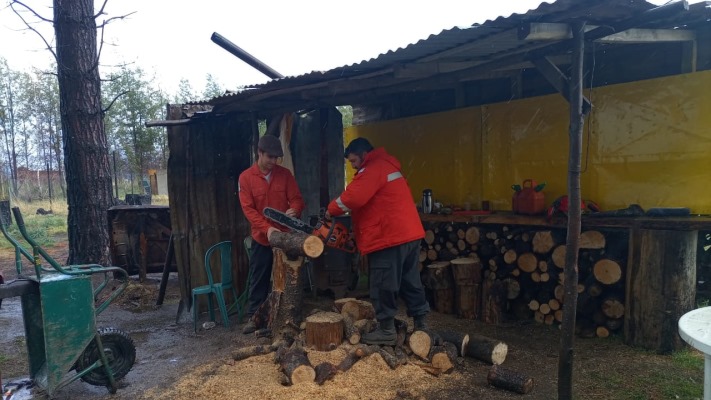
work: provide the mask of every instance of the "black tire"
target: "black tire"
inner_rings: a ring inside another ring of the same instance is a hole
[[[130,370],[135,362],[136,354],[136,350],[133,341],[127,333],[114,328],[103,328],[98,331],[101,338],[102,344],[114,376],[114,380],[118,380],[124,377]],[[80,356],[75,365],[77,372],[84,370],[101,358],[95,340],[91,342]],[[107,375],[104,366],[99,366],[82,377],[80,379],[92,385],[101,386],[110,386],[110,382]]]

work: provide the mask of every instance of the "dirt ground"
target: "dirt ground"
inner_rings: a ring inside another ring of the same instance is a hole
[[[236,316],[232,316],[230,329],[221,325],[194,333],[191,320],[185,316],[176,324],[179,297],[176,274],[171,275],[165,304],[159,307],[154,306],[160,274],[150,274],[147,282],[142,285],[133,280],[126,294],[97,318],[97,327],[115,327],[130,334],[137,347],[137,362],[121,383],[117,395],[109,395],[106,389],[77,381],[60,390],[54,398],[61,399],[314,399],[506,399],[521,398],[541,400],[556,398],[559,328],[528,321],[518,321],[492,326],[432,312],[429,323],[436,329],[452,329],[496,338],[508,344],[508,355],[503,365],[534,378],[534,389],[528,395],[520,395],[490,387],[486,381],[489,365],[474,359],[467,359],[449,375],[431,376],[412,363],[390,370],[378,354],[360,361],[350,370],[319,386],[314,383],[297,387],[280,385],[278,370],[270,354],[236,362],[230,359],[231,350],[247,345],[264,344],[265,340],[242,334]],[[703,370],[700,353],[689,352],[693,365],[680,364],[675,356],[664,356],[633,349],[623,344],[620,338],[576,339],[575,350],[574,390],[576,399],[692,399],[701,397]],[[0,312],[0,369],[4,384],[28,376],[22,315],[19,298],[4,300]],[[329,352],[309,352],[312,365],[324,361],[339,362],[345,355],[342,349]],[[330,309],[333,299],[323,295],[316,297],[306,295],[304,312],[313,308]],[[0,265],[7,281],[16,278],[9,254],[0,254]],[[45,398],[34,392],[31,396],[13,398]],[[691,384],[691,392],[681,388]],[[208,320],[203,314],[201,322]]]

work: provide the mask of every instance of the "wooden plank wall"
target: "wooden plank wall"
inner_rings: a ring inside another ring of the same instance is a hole
[[[172,231],[174,236],[175,255],[179,274],[181,297],[189,305],[191,289],[207,283],[203,257],[207,249],[214,244],[226,240],[231,240],[233,245],[233,273],[236,277],[236,283],[240,289],[244,287],[248,271],[248,262],[243,246],[243,240],[249,233],[249,226],[241,210],[237,196],[237,179],[239,173],[250,166],[251,122],[223,116],[184,126],[168,127],[170,156],[168,166],[168,186],[170,202]],[[180,119],[182,112],[180,106],[169,106],[169,119]],[[219,266],[213,270],[213,276],[219,277]]]

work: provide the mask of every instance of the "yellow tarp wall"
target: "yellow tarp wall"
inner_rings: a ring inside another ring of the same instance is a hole
[[[493,209],[511,210],[511,185],[528,178],[548,182],[544,191],[547,204],[567,192],[568,135],[569,111],[567,102],[559,94],[551,95],[346,128],[345,133],[346,144],[355,137],[366,137],[377,147],[382,146],[401,161],[415,200],[419,201],[423,188],[432,188],[436,201],[479,209],[482,200],[489,200]],[[652,207],[690,207],[693,213],[711,214],[711,70],[696,73],[596,88],[585,93],[593,102],[593,111],[587,119],[583,135],[582,173],[581,178],[583,198],[594,200],[604,209],[618,209],[636,203],[646,209]],[[349,182],[353,172],[349,168],[347,173]]]

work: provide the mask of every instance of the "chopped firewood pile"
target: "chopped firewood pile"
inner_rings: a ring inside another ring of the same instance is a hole
[[[515,371],[500,366],[505,360],[509,347],[503,342],[480,335],[449,331],[419,330],[408,332],[408,323],[396,318],[397,342],[395,346],[368,345],[359,343],[361,336],[375,328],[374,309],[370,303],[352,298],[335,300],[332,310],[313,310],[300,325],[297,335],[288,338],[283,336],[269,345],[259,345],[241,348],[232,352],[233,360],[240,361],[253,356],[274,353],[274,360],[282,374],[281,381],[282,385],[297,385],[313,382],[322,385],[339,374],[346,373],[359,361],[376,354],[393,370],[402,365],[411,364],[434,376],[450,373],[463,363],[463,357],[470,357],[493,365],[487,378],[491,385],[520,393],[527,393],[533,388],[533,380]],[[308,350],[323,351],[339,350],[347,355],[337,363],[325,361],[313,366],[309,361]],[[257,330],[256,335],[264,335]]]
[[[257,327],[256,337],[269,337],[274,341],[269,345],[258,345],[237,349],[232,354],[233,361],[241,361],[253,356],[274,353],[274,362],[279,366],[282,385],[299,385],[313,382],[322,385],[337,375],[345,373],[361,360],[377,353],[392,371],[402,365],[412,363],[433,376],[449,373],[462,364],[465,356],[474,357],[497,366],[505,360],[508,349],[506,344],[482,336],[450,331],[418,330],[408,334],[408,322],[395,318],[397,337],[395,346],[380,346],[360,344],[361,337],[376,328],[374,307],[368,302],[352,298],[335,300],[332,310],[313,310],[304,320],[302,313],[303,297],[301,269],[304,263],[304,256],[318,257],[323,250],[323,243],[314,241],[315,237],[301,233],[278,233],[271,234],[270,240],[274,254],[272,278],[273,282],[272,291],[251,319]],[[533,386],[532,379],[513,371],[497,367],[488,374],[488,382],[495,386],[526,394]],[[347,355],[337,363],[325,361],[313,366],[308,356],[309,349],[317,351],[331,351],[342,348]]]

